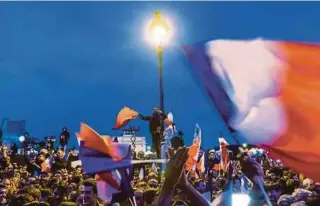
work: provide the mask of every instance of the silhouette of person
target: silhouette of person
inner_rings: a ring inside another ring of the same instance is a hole
[[[140,119],[144,120],[149,122],[149,131],[152,137],[152,148],[151,148],[153,152],[156,152],[157,158],[161,158],[161,153],[160,155],[161,147],[161,143],[163,139],[163,137],[164,127],[162,123],[167,117],[158,107],[154,107],[153,110],[153,112],[151,116],[146,116],[139,114]]]
[[[60,135],[60,144],[61,148],[67,149],[66,148],[66,144],[67,146],[70,135],[66,127],[64,127]]]

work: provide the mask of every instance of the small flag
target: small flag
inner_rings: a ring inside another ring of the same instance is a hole
[[[194,136],[194,138],[200,137],[201,139],[201,129],[198,124],[196,124]]]
[[[157,174],[158,174],[158,170],[157,167],[155,163],[153,163],[151,169],[151,171]]]
[[[227,145],[229,145],[227,141],[223,138],[221,137],[219,138],[218,139],[218,140],[220,144],[220,155],[221,155],[220,159],[221,169],[226,172],[227,170],[227,165],[230,159],[229,155],[229,151],[227,149]]]
[[[144,178],[144,172],[143,168],[141,168],[139,174],[139,180],[143,180]]]
[[[116,123],[113,129],[118,129],[122,128],[128,124],[130,120],[136,119],[139,114],[135,111],[127,107],[123,107],[125,108],[121,109],[117,116]]]
[[[170,111],[170,113],[168,113],[167,117],[164,121],[166,125],[171,126],[172,126],[173,122],[174,122],[173,119],[173,115]]]
[[[194,137],[195,135],[194,141],[193,139],[193,144],[189,147],[188,154],[189,156],[185,164],[185,169],[188,171],[190,171],[196,168],[196,166],[198,159],[200,150],[201,142],[201,130],[198,124],[196,124],[195,131],[196,131]]]
[[[86,152],[90,151],[87,149],[89,149],[93,150],[102,154],[108,155],[111,157],[115,160],[120,160],[128,156],[128,152],[129,144],[121,144],[113,142],[111,137],[107,136],[102,136],[100,135],[85,123],[81,123],[80,128],[80,132],[76,134],[77,138],[82,142],[83,142],[83,147],[87,148]]]
[[[80,132],[76,134],[78,139],[80,140],[79,155],[84,172],[91,174],[96,174],[98,194],[101,199],[108,202],[117,200],[128,197],[133,198],[133,191],[130,185],[130,181],[127,169],[131,167],[132,164],[131,159],[131,146],[128,144],[118,143],[112,142],[112,139],[108,136],[102,136],[84,123],[81,123]]]

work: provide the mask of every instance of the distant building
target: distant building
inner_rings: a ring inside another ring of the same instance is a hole
[[[146,142],[146,138],[144,137],[137,136],[133,137],[134,133],[135,132],[128,131],[124,131],[123,135],[121,136],[119,136],[113,137],[113,140],[117,139],[117,142],[122,143],[126,143],[132,145],[132,149],[134,149],[136,153],[137,152],[141,151],[146,152],[147,147]],[[135,149],[132,144],[132,140],[134,140],[135,138]]]

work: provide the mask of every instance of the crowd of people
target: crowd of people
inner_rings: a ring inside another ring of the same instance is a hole
[[[226,171],[209,168],[203,173],[192,175],[185,171],[184,166],[187,159],[187,147],[181,147],[176,150],[168,163],[165,171],[161,172],[160,165],[150,163],[134,165],[131,183],[137,206],[157,205],[161,206],[172,205],[178,206],[185,205],[195,205],[199,206],[210,205],[243,205],[241,198],[232,204],[233,195],[238,194],[248,195],[251,200],[249,205],[266,205],[266,199],[263,195],[263,191],[259,187],[259,179],[263,180],[265,190],[272,205],[288,206],[311,205],[320,205],[320,184],[292,171],[284,166],[280,160],[271,160],[266,153],[258,154],[246,153],[230,160]],[[54,206],[67,205],[86,205],[90,206],[101,205],[132,205],[127,201],[115,202],[105,202],[98,197],[95,174],[85,174],[80,166],[73,167],[71,163],[79,158],[77,150],[66,150],[64,146],[52,151],[42,147],[37,155],[31,155],[25,156],[24,164],[18,164],[14,162],[14,153],[10,153],[10,149],[2,145],[0,152],[0,205],[50,205]],[[135,157],[139,159],[153,159],[157,156],[140,152]],[[141,176],[142,166],[144,172]]]

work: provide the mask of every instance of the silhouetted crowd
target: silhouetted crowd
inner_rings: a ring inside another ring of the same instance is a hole
[[[263,182],[265,190],[272,204],[281,206],[320,205],[320,184],[292,171],[284,166],[281,161],[269,159],[267,153],[256,155],[246,153],[230,161],[226,171],[212,169],[208,169],[203,173],[190,174],[183,169],[187,158],[187,148],[179,148],[171,158],[166,167],[165,172],[161,172],[160,165],[152,164],[142,164],[134,165],[133,179],[131,183],[136,201],[137,206],[157,205],[161,206],[172,205],[178,206],[187,205],[205,206],[213,202],[213,205],[238,205],[232,201],[233,194],[244,194],[251,198],[250,205],[265,205],[266,200],[257,180],[260,178]],[[95,174],[85,174],[80,166],[73,167],[72,162],[78,160],[78,150],[70,150],[66,153],[65,148],[54,150],[41,149],[39,153],[25,156],[23,164],[14,163],[15,154],[10,152],[6,146],[2,146],[0,150],[0,205],[20,206],[27,205],[50,205],[54,206],[67,205],[131,205],[126,201],[115,203],[106,203],[98,197]],[[157,157],[151,153],[145,153],[141,152],[137,154],[137,159],[152,159]]]

